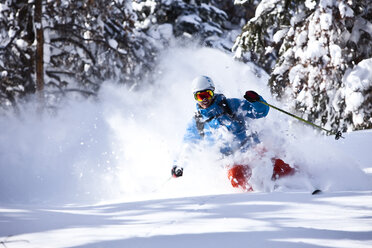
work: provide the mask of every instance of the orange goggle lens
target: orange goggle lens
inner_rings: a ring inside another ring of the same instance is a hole
[[[195,100],[200,101],[200,102],[204,100],[204,99],[208,99],[209,100],[214,96],[214,92],[211,90],[208,90],[204,91],[196,92],[194,95]]]

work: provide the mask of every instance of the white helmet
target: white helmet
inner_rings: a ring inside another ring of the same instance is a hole
[[[208,89],[214,91],[215,89],[214,83],[213,82],[211,78],[207,76],[197,76],[192,82],[192,93],[194,94],[199,91],[207,90]]]

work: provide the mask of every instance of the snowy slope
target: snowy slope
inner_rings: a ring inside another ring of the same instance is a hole
[[[78,204],[56,205],[51,204],[37,205],[0,203],[0,242],[7,247],[45,248],[74,247],[163,247],[222,247],[245,245],[253,247],[372,247],[372,187],[370,190],[338,191],[328,192],[318,195],[312,195],[306,191],[296,191],[217,194],[202,196],[182,197],[130,202],[115,202],[86,205]],[[341,147],[347,148],[346,152],[354,155],[361,163],[372,157],[362,149],[352,149],[357,144],[362,148],[371,144],[372,132],[358,132],[347,136]],[[174,179],[172,183],[183,183]],[[179,195],[185,194],[180,191]]]
[[[216,82],[217,90],[229,97],[241,97],[245,90],[256,90],[271,103],[285,108],[271,98],[266,85],[267,77],[252,66],[247,66],[233,61],[231,57],[213,49],[182,48],[166,52],[159,66],[159,78],[155,84],[137,92],[109,83],[102,89],[99,102],[68,102],[55,117],[36,116],[29,109],[21,110],[21,116],[0,118],[0,128],[5,131],[0,138],[0,243],[7,247],[172,247],[223,247],[239,245],[250,247],[372,247],[372,241],[372,155],[370,151],[372,131],[365,131],[344,134],[345,138],[338,141],[324,136],[272,109],[267,118],[251,122],[252,128],[261,134],[261,139],[269,151],[268,156],[279,156],[289,163],[298,167],[302,172],[289,179],[284,179],[274,184],[267,173],[267,164],[248,153],[255,165],[254,183],[256,193],[242,193],[229,185],[223,165],[228,161],[218,161],[212,151],[195,154],[193,162],[185,171],[184,177],[169,180],[172,161],[177,154],[186,124],[193,114],[194,102],[190,93],[190,81],[198,74],[209,74]],[[325,193],[313,196],[309,193],[315,188],[321,188]]]
[[[36,247],[40,248],[81,247],[204,247],[233,247],[242,245],[251,247],[372,247],[372,191],[368,192],[336,192],[313,196],[307,193],[264,193],[217,195],[168,199],[128,203],[107,204],[91,206],[72,206],[56,207],[46,206],[1,208],[1,241],[8,247]]]

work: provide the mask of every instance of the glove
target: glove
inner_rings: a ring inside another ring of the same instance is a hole
[[[181,177],[183,174],[183,168],[175,165],[175,167],[174,165],[171,171],[171,173],[174,178]]]
[[[245,99],[250,102],[255,102],[260,100],[260,96],[254,91],[246,91],[246,92],[244,96]]]

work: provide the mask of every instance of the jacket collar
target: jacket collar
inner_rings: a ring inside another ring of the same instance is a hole
[[[221,110],[220,111],[219,103],[221,100],[223,96],[222,94],[215,94],[214,100],[213,102],[208,108],[204,109],[200,107],[198,103],[196,103],[196,108],[198,113],[204,118],[209,118],[217,115],[220,114]]]

